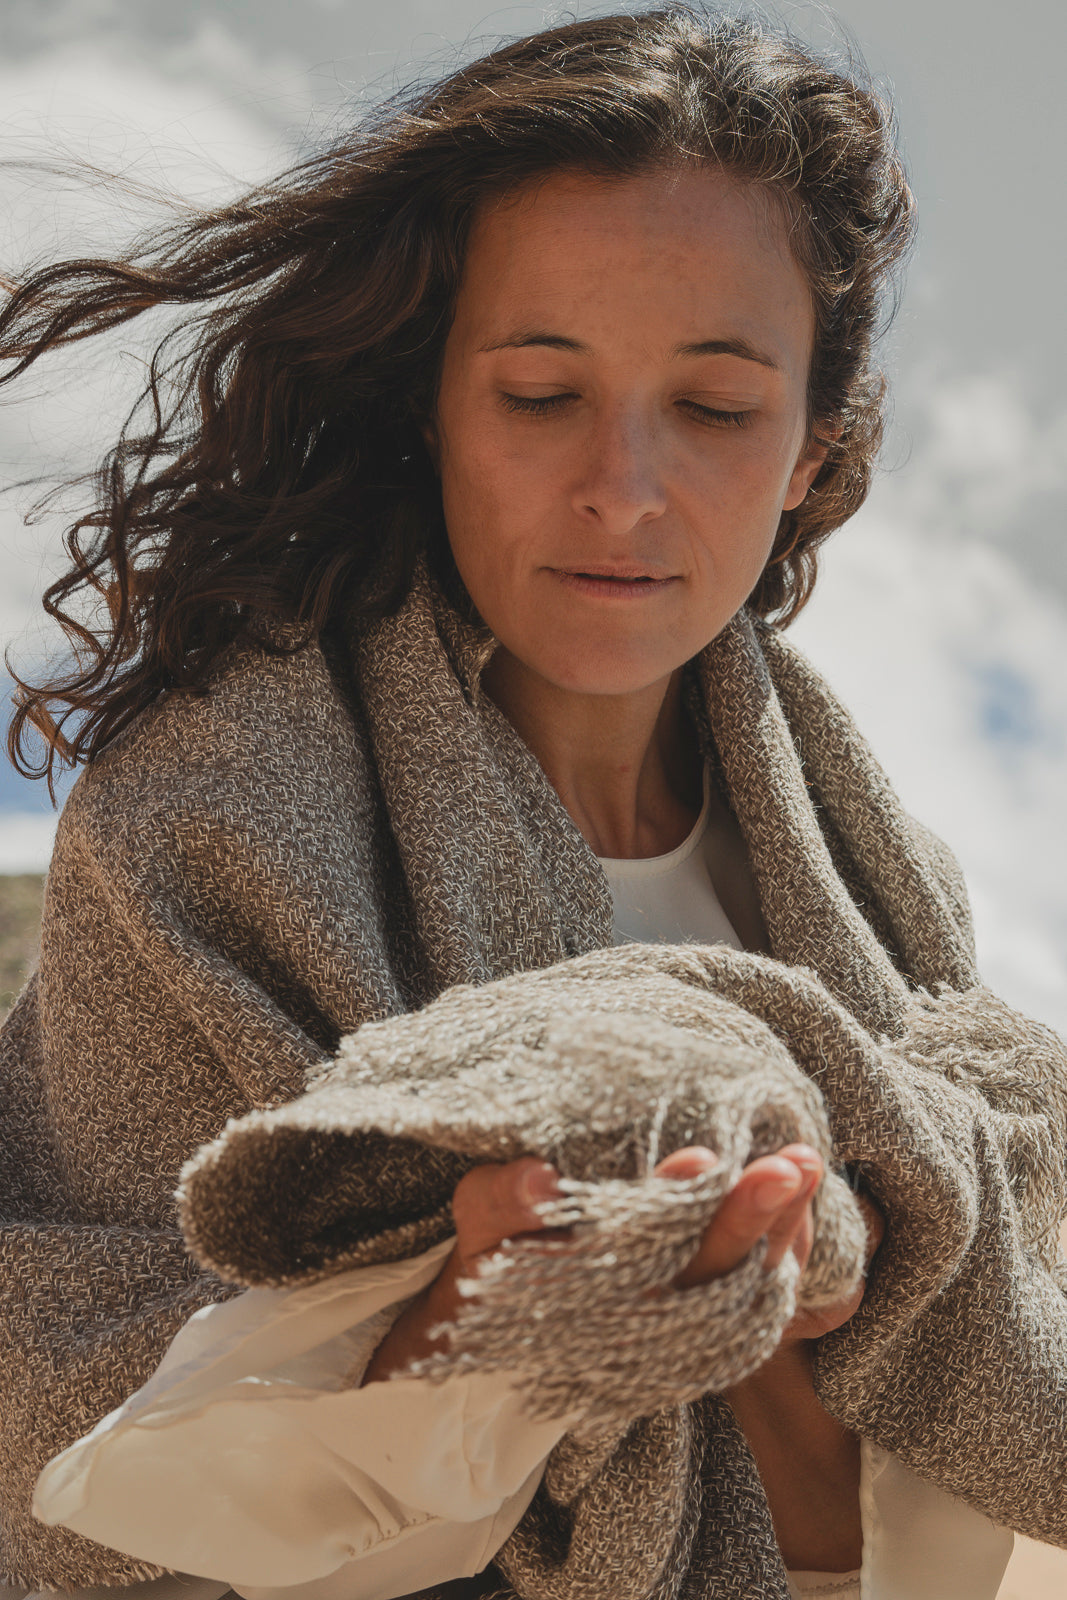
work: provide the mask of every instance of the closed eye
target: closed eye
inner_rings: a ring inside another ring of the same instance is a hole
[[[679,403],[693,414],[698,421],[706,422],[712,425],[722,425],[742,427],[748,424],[752,413],[747,411],[733,412],[707,407],[694,401],[686,400]]]
[[[560,408],[563,404],[577,397],[572,394],[566,393],[543,397],[524,397],[502,392],[501,401],[507,411],[538,415],[545,415]]]
[[[547,416],[562,409],[566,404],[578,397],[570,393],[541,397],[525,397],[502,392],[500,398],[506,411],[538,416]],[[714,426],[746,426],[752,413],[746,411],[736,412],[720,410],[702,405],[694,401],[684,400],[679,402],[696,420]]]

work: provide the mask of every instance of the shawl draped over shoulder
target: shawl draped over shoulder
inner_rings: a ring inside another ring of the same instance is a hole
[[[46,891],[40,963],[0,1034],[0,1574],[28,1588],[128,1584],[159,1571],[29,1515],[39,1470],[144,1382],[190,1314],[242,1285],[277,1285],[416,1253],[448,1234],[453,1185],[474,1162],[534,1153],[557,1162],[566,1180],[556,1218],[574,1228],[566,1246],[504,1248],[426,1379],[474,1365],[514,1370],[534,1413],[586,1419],[557,1446],[527,1516],[471,1591],[534,1600],[787,1600],[788,1586],[755,1465],[721,1392],[769,1355],[798,1300],[795,1270],[762,1271],[759,1250],[723,1281],[684,1293],[662,1293],[745,1161],[800,1136],[828,1160],[801,1303],[832,1299],[857,1278],[864,1234],[846,1174],[860,1176],[888,1220],[860,1312],[816,1346],[815,1387],[830,1414],[998,1522],[1045,1541],[1067,1545],[1067,1273],[1057,1241],[1067,1193],[1067,1053],[1056,1035],[1000,1003],[979,983],[963,882],[950,852],[906,814],[844,709],[794,647],[745,611],[688,667],[688,704],[705,754],[744,834],[774,954],[755,956],[717,945],[612,947],[612,900],[601,870],[529,751],[478,686],[495,642],[421,574],[399,613],[280,656],[252,640],[232,650],[204,696],[166,695],[81,775],[63,812]],[[713,1173],[688,1184],[649,1181],[657,1159],[697,1140],[720,1153]]]

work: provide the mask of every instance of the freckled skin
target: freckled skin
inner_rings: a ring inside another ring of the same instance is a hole
[[[464,583],[517,671],[579,696],[663,692],[670,675],[710,641],[744,602],[764,568],[783,509],[798,506],[826,454],[806,438],[805,387],[815,326],[810,296],[775,204],[709,170],[684,170],[606,182],[583,175],[555,174],[484,211],[474,226],[445,356],[435,418],[425,434],[439,466],[449,539]],[[670,579],[653,593],[623,600],[565,585],[561,572],[622,563]],[[674,356],[678,344],[739,336],[776,361],[778,371],[731,354]],[[538,329],[582,344],[582,353],[539,346],[485,351],[485,344]],[[560,404],[540,415],[507,409],[509,394],[523,401],[558,397]],[[708,418],[699,408],[744,414],[744,425]]]

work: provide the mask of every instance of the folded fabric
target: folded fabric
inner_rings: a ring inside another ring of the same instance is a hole
[[[516,1392],[499,1374],[452,1377],[432,1386],[408,1379],[352,1390],[381,1331],[399,1309],[382,1299],[414,1293],[437,1270],[451,1240],[410,1261],[347,1271],[291,1290],[254,1290],[197,1314],[174,1341],[152,1379],[103,1424],[45,1468],[35,1498],[36,1513],[144,1557],[212,1566],[247,1600],[381,1600],[479,1571],[505,1541],[535,1492],[541,1461],[566,1426],[534,1423],[516,1407]],[[1011,1534],[923,1480],[868,1441],[862,1441],[860,1490],[864,1596],[875,1600],[994,1600],[1014,1542]],[[123,1592],[133,1600],[217,1600],[220,1587],[184,1572],[179,1585],[167,1578]],[[835,1574],[789,1573],[791,1592],[859,1596],[859,1575],[846,1586]]]
[[[801,1137],[857,1168],[887,1217],[887,1236],[858,1316],[818,1346],[817,1386],[833,1414],[990,1518],[1067,1544],[1067,1497],[1033,1490],[1032,1471],[1059,1486],[1067,1468],[1067,1314],[1056,1235],[1063,1202],[1065,1054],[1059,1040],[980,990],[912,998],[898,1039],[872,1037],[809,972],[719,946],[627,946],[474,989],[455,989],[416,1015],[364,1026],[294,1103],[236,1121],[185,1170],[181,1213],[190,1249],[222,1275],[240,1282],[288,1282],[399,1253],[445,1224],[449,1192],[465,1165],[532,1152],[556,1163],[570,1182],[545,1219],[575,1229],[572,1242],[504,1244],[459,1317],[449,1350],[422,1364],[425,1376],[507,1369],[540,1417],[582,1409],[585,1420],[553,1453],[539,1499],[497,1559],[518,1592],[562,1591],[545,1525],[553,1503],[568,1507],[569,1562],[588,1571],[594,1534],[582,1525],[581,1490],[596,1481],[595,1547],[634,1548],[635,1498],[672,1458],[688,1460],[695,1430],[683,1403],[703,1395],[702,1481],[729,1485],[731,1439],[713,1395],[765,1357],[793,1306],[783,1275],[761,1275],[755,1258],[720,1283],[679,1294],[668,1287],[725,1189],[751,1155]],[[848,1185],[831,1174],[816,1206],[815,1245],[805,1283],[815,1304],[855,1280],[863,1238]],[[698,1141],[720,1153],[719,1167],[698,1183],[668,1184],[649,1176],[662,1153]],[[669,1568],[679,1530],[654,1555]]]
[[[181,1201],[186,1237],[201,1261],[234,1282],[280,1284],[309,1273],[394,1257],[426,1234],[450,1227],[449,1201],[458,1176],[476,1160],[506,1160],[531,1152],[554,1162],[565,1178],[565,1199],[545,1209],[546,1222],[575,1230],[568,1242],[509,1243],[491,1257],[458,1321],[450,1352],[422,1363],[422,1374],[505,1369],[512,1371],[534,1417],[582,1412],[586,1427],[613,1427],[738,1381],[771,1355],[795,1306],[795,1256],[767,1274],[758,1251],[726,1278],[681,1293],[670,1288],[725,1194],[750,1158],[801,1139],[831,1158],[830,1135],[819,1092],[766,1024],[703,984],[685,981],[639,944],[484,987],[453,990],[416,1015],[367,1026],[343,1045],[337,1064],[293,1105],[236,1123],[185,1171]],[[819,1196],[812,1261],[804,1280],[803,1304],[830,1302],[853,1288],[862,1269],[865,1229],[848,1185],[831,1173]],[[651,1176],[660,1155],[692,1143],[711,1147],[720,1161],[701,1179],[669,1183]],[[776,963],[733,953],[756,990],[774,988]],[[711,946],[669,956],[677,971],[715,958]]]
[[[436,1389],[428,1407],[425,1386],[414,1379],[359,1388],[359,1377],[398,1306],[437,1274],[449,1242],[411,1261],[349,1272],[292,1292],[258,1290],[197,1313],[176,1338],[150,1381],[45,1469],[35,1490],[34,1513],[139,1558],[190,1574],[224,1579],[242,1594],[313,1585],[318,1596],[332,1574],[338,1595],[358,1591],[363,1600],[402,1594],[418,1583],[420,1569],[453,1577],[478,1572],[510,1534],[533,1497],[544,1461],[574,1417],[547,1426],[526,1419],[519,1397],[504,1375],[459,1376]]]
[[[173,1193],[182,1164],[232,1118],[292,1100],[348,1033],[419,1009],[462,984],[476,1023],[480,985],[587,960],[613,943],[611,896],[602,871],[530,751],[480,687],[496,643],[454,587],[422,570],[396,614],[352,625],[342,617],[296,652],[269,632],[234,645],[203,695],[164,694],[80,776],[61,818],[45,902],[41,964],[0,1033],[0,1572],[12,1585],[62,1589],[135,1583],[160,1569],[30,1516],[31,1490],[42,1468],[144,1383],[190,1315],[235,1290],[189,1256],[176,1226]],[[1063,1539],[1064,1282],[1052,1218],[1063,1207],[1067,1077],[1061,1045],[979,988],[965,890],[950,852],[907,815],[842,705],[782,635],[743,611],[685,671],[683,690],[697,745],[744,838],[775,961],[712,973],[691,950],[667,976],[763,1020],[792,1059],[789,1095],[807,1108],[810,1080],[825,1096],[811,1133],[870,1186],[890,1228],[860,1316],[819,1345],[816,1379],[828,1409],[944,1487],[1037,1538]],[[759,1477],[729,1408],[711,1392],[593,1439],[566,1437],[484,1585],[529,1600],[669,1600],[696,1587],[711,1600],[787,1600],[788,1586]],[[479,1153],[422,1137],[355,1129],[385,1187],[378,1220],[339,1208],[330,1163],[349,1180],[351,1132],[290,1129],[310,1163],[289,1162],[294,1220],[247,1202],[239,1233],[204,1245],[224,1273],[282,1281],[341,1269],[348,1260],[413,1256],[445,1236],[450,1183]],[[675,1199],[670,1244],[651,1243],[638,1203],[649,1155],[669,1148],[646,1115],[631,1167],[573,1178],[605,1189],[569,1197],[596,1233],[601,1203],[627,1215],[640,1271],[656,1277],[712,1195]],[[703,1336],[684,1352],[674,1336],[655,1352],[641,1406],[723,1376]],[[546,1332],[528,1366],[528,1391],[558,1405],[570,1382]],[[597,1401],[606,1417],[626,1408],[636,1365],[611,1346]],[[512,1337],[490,1294],[483,1328],[467,1327],[487,1361],[501,1359]],[[759,1005],[729,986],[766,972]],[[737,1101],[738,1151],[759,1128]],[[770,1323],[784,1315],[788,1286],[770,1285]],[[605,1012],[628,1016],[629,978]],[[554,1261],[557,1309],[574,1289]],[[577,1006],[601,1018],[593,981]],[[832,1254],[811,1280],[842,1268]],[[667,1011],[657,1022],[692,1033]],[[735,1318],[719,1306],[718,1334]]]

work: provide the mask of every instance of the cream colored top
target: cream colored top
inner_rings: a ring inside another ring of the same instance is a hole
[[[703,808],[689,836],[673,852],[653,858],[635,859],[598,858],[610,886],[614,905],[614,930],[616,943],[640,942],[691,943],[727,943],[738,949],[745,948],[726,916],[713,886],[708,857],[711,841],[708,826],[710,811],[710,780],[705,769]]]
[[[178,1334],[151,1380],[90,1433],[48,1464],[37,1483],[34,1514],[142,1559],[192,1576],[179,1587],[184,1600],[216,1600],[229,1586],[248,1600],[304,1600],[386,1600],[485,1568],[530,1504],[550,1449],[579,1417],[546,1424],[529,1420],[505,1374],[473,1374],[434,1385],[409,1378],[356,1388],[375,1346],[405,1302],[434,1277],[451,1244],[447,1241],[413,1260],[338,1274],[322,1282],[286,1291],[256,1290],[198,1312]],[[864,1440],[861,1449],[862,1572],[853,1574],[792,1573],[792,1594],[847,1600],[995,1600],[1014,1537],[965,1504],[915,1477],[896,1459]],[[646,861],[602,862],[615,898],[618,941],[738,940],[717,902],[705,855],[709,798],[689,838],[670,855]],[[124,1589],[129,1600],[175,1600],[174,1578]]]
[[[542,1425],[525,1418],[516,1392],[502,1374],[473,1374],[435,1386],[410,1378],[356,1388],[373,1350],[402,1304],[435,1277],[452,1244],[448,1240],[412,1260],[342,1273],[310,1286],[283,1291],[256,1290],[196,1313],[175,1338],[151,1380],[88,1435],[50,1462],[37,1483],[34,1514],[142,1559],[194,1575],[223,1580],[249,1600],[284,1587],[292,1600],[390,1600],[438,1580],[480,1572],[515,1527],[533,1497],[545,1459],[576,1417]]]
[[[214,1600],[228,1585],[251,1600],[331,1600],[386,1600],[484,1568],[530,1504],[547,1455],[574,1418],[546,1425],[528,1420],[505,1376],[480,1374],[450,1379],[438,1386],[404,1379],[354,1388],[389,1317],[381,1314],[431,1281],[450,1245],[447,1241],[411,1261],[343,1273],[308,1287],[285,1291],[257,1290],[198,1312],[180,1332],[151,1380],[87,1436],[49,1463],[36,1486],[35,1514],[131,1554],[214,1582],[184,1584],[185,1600]],[[876,1600],[993,1600],[1011,1552],[1013,1537],[965,1504],[914,1477],[900,1462],[866,1440],[861,1451],[862,1576],[843,1588],[845,1574],[793,1575],[794,1592]],[[171,1600],[164,1580],[123,1591],[132,1600]]]

